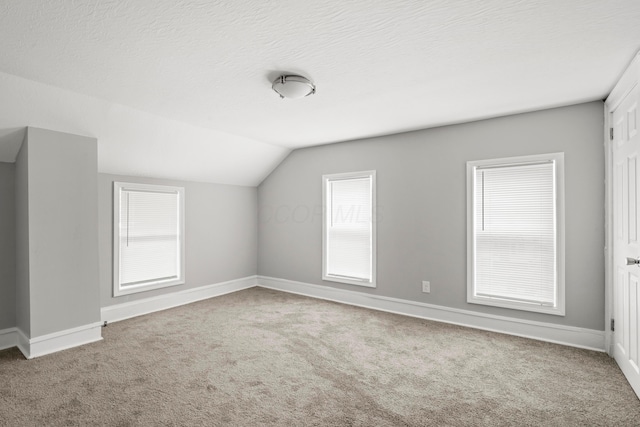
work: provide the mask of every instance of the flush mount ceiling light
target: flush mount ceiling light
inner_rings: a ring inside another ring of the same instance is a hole
[[[288,98],[295,99],[302,98],[315,93],[315,85],[305,77],[297,75],[282,75],[273,81],[272,88],[282,98]]]

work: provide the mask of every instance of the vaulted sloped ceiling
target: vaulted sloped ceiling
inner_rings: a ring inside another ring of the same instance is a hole
[[[268,1],[248,0],[134,0],[22,1],[0,0],[0,161],[12,161],[24,126],[42,127],[99,138],[99,171],[256,186],[292,149],[571,104],[604,98],[640,46],[640,2],[636,0],[490,0],[474,1],[426,0],[347,1],[329,0]],[[317,94],[300,100],[282,100],[270,89],[271,81],[283,72],[300,73],[317,83]]]

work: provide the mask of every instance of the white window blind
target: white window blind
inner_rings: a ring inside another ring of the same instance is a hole
[[[517,308],[529,306],[532,311],[558,310],[559,306],[558,206],[557,181],[557,159],[551,158],[507,164],[501,163],[479,165],[473,168],[473,205],[472,276],[470,303],[492,300],[503,302],[491,304]]]
[[[371,171],[361,173],[333,175],[324,177],[325,207],[324,260],[323,279],[370,286],[374,286],[374,225],[373,217],[374,195],[374,175]]]
[[[118,295],[183,283],[183,188],[173,187],[116,183],[114,196],[117,200],[118,209],[116,219],[115,229],[117,240],[113,242],[117,247],[117,271],[114,271],[115,284],[114,293]]]

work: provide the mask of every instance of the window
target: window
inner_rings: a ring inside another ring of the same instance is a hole
[[[323,280],[373,287],[376,287],[376,246],[374,212],[375,200],[375,171],[327,175],[323,176],[323,199],[324,203],[323,230]]]
[[[468,229],[468,302],[559,315],[564,315],[564,211],[563,178],[564,158],[563,153],[467,162]]]
[[[184,188],[174,187],[114,182],[114,296],[135,293],[184,283]]]

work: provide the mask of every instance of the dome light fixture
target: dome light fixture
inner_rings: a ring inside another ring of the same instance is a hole
[[[302,76],[296,75],[282,75],[273,81],[272,88],[281,98],[299,99],[315,93],[316,89],[315,85],[308,79]]]

